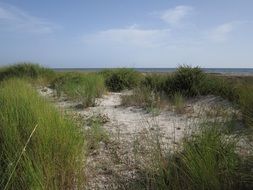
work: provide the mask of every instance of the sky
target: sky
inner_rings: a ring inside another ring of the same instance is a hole
[[[59,68],[69,68],[124,67],[163,67],[170,68],[185,65],[197,66],[211,68],[253,68],[253,0],[123,0],[45,0],[41,1],[29,0],[0,0],[0,66],[20,62],[34,62],[48,67]]]

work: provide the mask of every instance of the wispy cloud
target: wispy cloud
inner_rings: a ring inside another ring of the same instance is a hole
[[[1,26],[0,30],[15,31],[21,32],[40,33],[50,33],[54,30],[55,26],[53,24],[42,19],[31,15],[24,11],[16,7],[6,4],[0,3],[0,26]]]
[[[227,40],[229,36],[232,32],[233,31],[235,30],[240,22],[227,22],[229,23],[225,23],[220,25],[213,29],[209,32],[209,38],[215,42],[223,42]]]
[[[193,11],[193,7],[189,6],[181,5],[180,6],[176,6],[175,8],[168,9],[164,11],[160,14],[160,18],[164,21],[171,25],[177,25],[181,23],[183,19]]]
[[[168,39],[170,35],[170,30],[168,29],[142,29],[140,28],[136,25],[132,25],[132,26],[124,28],[120,28],[104,30],[91,35],[86,35],[84,36],[84,40],[85,42],[94,43],[109,44],[128,45],[140,47],[144,48],[161,46],[165,44],[165,39]]]

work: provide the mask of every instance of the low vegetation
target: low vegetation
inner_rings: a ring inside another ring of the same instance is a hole
[[[63,93],[69,97],[73,99],[75,99],[82,102],[83,107],[94,106],[95,104],[95,99],[101,97],[102,95],[105,91],[104,81],[103,77],[97,74],[93,74],[93,73],[89,74],[75,73],[67,73],[55,79],[52,84],[53,88],[55,88],[59,96]]]
[[[141,87],[133,89],[133,93],[130,95],[125,95],[121,97],[121,105],[126,106],[132,106],[143,107],[149,110],[153,108],[159,108],[160,104],[160,98],[158,94],[154,91],[150,90],[150,88],[146,87]]]
[[[62,115],[44,99],[40,97],[37,93],[28,83],[23,80],[17,79],[10,79],[1,83],[0,94],[0,151],[1,149],[0,161],[1,165],[0,172],[1,179],[0,184],[1,189],[69,189],[80,186],[84,181],[83,176],[84,156],[84,139],[77,127],[73,122]],[[36,129],[20,160],[18,159],[31,133],[37,125]],[[16,166],[17,159],[19,161]],[[10,179],[8,184],[8,179]]]
[[[14,77],[30,79],[39,79],[43,80],[43,79],[50,82],[54,77],[55,75],[54,71],[50,69],[42,67],[41,66],[37,64],[27,63],[18,63],[20,64],[16,64],[0,68],[0,81],[2,81],[2,80]]]
[[[178,93],[179,93],[187,97],[193,97],[200,94],[200,85],[203,80],[205,80],[205,75],[201,69],[197,67],[193,68],[188,66],[181,66],[175,71],[177,72],[173,73],[170,77],[168,77],[166,82],[165,89],[164,90],[169,94],[175,95],[173,94]]]
[[[100,72],[101,75],[104,76],[105,80],[106,87],[111,91],[115,91],[116,92],[127,89],[131,89],[138,86],[141,80],[141,74],[133,69],[121,68],[117,69],[107,69]]]
[[[137,182],[130,185],[125,189],[253,189],[253,182],[253,163],[252,152],[248,151],[241,153],[242,148],[238,146],[239,142],[246,133],[252,140],[253,118],[253,84],[251,79],[231,78],[204,73],[199,67],[180,66],[173,74],[142,74],[132,69],[121,68],[104,70],[99,73],[61,73],[55,74],[52,70],[31,64],[17,64],[0,69],[0,178],[0,189],[77,189],[82,187],[85,181],[83,173],[85,165],[85,157],[93,150],[99,148],[100,142],[109,143],[110,136],[101,126],[110,119],[102,115],[94,116],[79,122],[87,127],[81,132],[77,121],[72,120],[69,115],[63,115],[45,99],[41,98],[32,85],[32,80],[37,85],[40,78],[57,91],[58,96],[62,95],[81,102],[84,107],[95,106],[96,98],[100,97],[108,90],[116,92],[127,89],[132,90],[128,95],[122,96],[122,105],[143,107],[148,111],[159,109],[169,102],[177,113],[181,114],[185,112],[185,104],[188,99],[206,95],[212,95],[219,96],[232,102],[241,112],[242,118],[226,118],[225,114],[221,115],[227,122],[206,122],[197,126],[179,145],[174,142],[173,149],[164,145],[157,126],[152,127],[145,138],[137,139],[134,158],[135,168],[138,174]],[[243,121],[242,125],[247,126],[243,132],[233,131],[238,120]],[[243,148],[247,149],[247,145],[243,143]],[[213,113],[209,113],[212,117]],[[146,142],[145,146],[141,146]]]
[[[183,114],[185,110],[185,99],[182,94],[177,92],[178,93],[176,93],[171,97],[171,101],[169,102],[171,102],[173,107],[174,107],[174,110],[176,113]]]
[[[135,157],[140,176],[141,181],[132,185],[129,189],[176,189],[243,189],[252,189],[253,173],[250,168],[253,166],[252,158],[248,157],[243,157],[237,153],[236,148],[238,140],[235,136],[224,131],[228,126],[218,123],[204,123],[199,127],[199,131],[194,135],[186,137],[179,151],[176,152],[166,148],[161,141],[162,137],[157,133],[151,130],[145,138],[139,139],[141,142],[135,144],[139,145],[146,141],[149,146],[136,146],[136,153]],[[142,153],[146,155],[144,159]]]
[[[104,128],[102,128],[102,124],[106,122],[101,116],[93,116],[87,120],[86,125],[88,125],[88,127],[85,132],[85,137],[87,141],[87,147],[88,153],[93,150],[99,148],[99,143],[101,142],[108,143],[109,141],[109,136],[107,132],[106,132]]]

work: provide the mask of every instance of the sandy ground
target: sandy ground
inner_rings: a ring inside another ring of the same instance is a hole
[[[80,103],[65,99],[64,97],[56,98],[53,90],[45,87],[39,89],[40,94],[50,99],[55,105],[64,110],[69,110],[85,119],[98,114],[102,115],[110,120],[103,125],[103,126],[110,136],[110,143],[100,143],[100,147],[88,156],[86,169],[87,181],[87,189],[124,189],[123,184],[129,183],[134,180],[136,176],[135,171],[135,166],[133,162],[133,144],[136,138],[141,137],[142,134],[148,131],[158,131],[162,138],[160,139],[165,143],[162,143],[172,149],[176,148],[180,142],[181,139],[199,123],[207,119],[207,115],[212,115],[211,111],[213,108],[222,110],[222,114],[229,114],[235,112],[227,101],[213,96],[202,97],[197,100],[188,101],[185,107],[185,114],[177,114],[168,107],[166,107],[157,114],[147,113],[144,109],[133,107],[124,107],[120,106],[121,102],[121,95],[129,93],[130,92],[114,93],[110,92],[97,100],[97,106],[83,109],[79,109],[75,106]]]

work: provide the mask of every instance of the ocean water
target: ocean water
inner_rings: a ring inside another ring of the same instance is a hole
[[[208,73],[229,74],[233,75],[253,75],[253,68],[203,68],[201,69]],[[136,71],[149,73],[151,72],[156,73],[166,73],[173,72],[177,69],[175,68],[132,68],[136,70]],[[96,72],[102,70],[106,68],[54,68],[55,71],[60,71],[58,72],[67,71],[75,71],[92,72]]]

